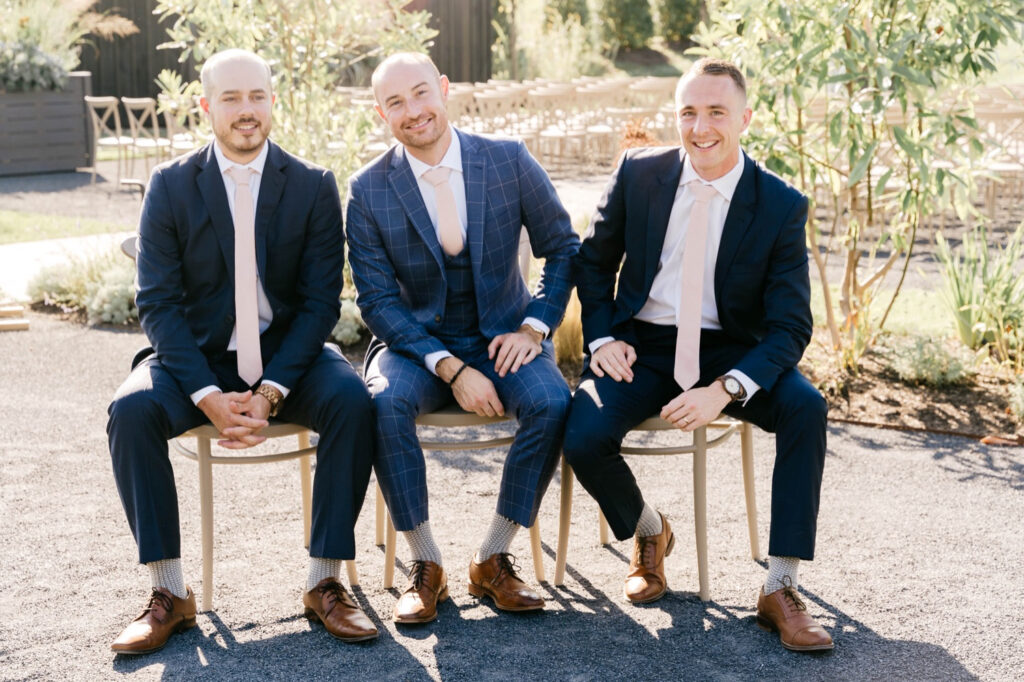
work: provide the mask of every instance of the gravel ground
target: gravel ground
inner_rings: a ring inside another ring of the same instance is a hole
[[[684,458],[634,458],[633,465],[650,501],[669,515],[679,538],[667,565],[671,593],[651,606],[631,607],[620,595],[630,544],[598,545],[595,505],[577,485],[566,586],[538,585],[549,606],[541,615],[503,614],[466,593],[466,568],[493,510],[502,451],[428,453],[432,522],[450,574],[451,596],[433,625],[399,629],[388,619],[398,590],[381,589],[383,551],[374,545],[372,496],[356,527],[361,585],[353,592],[382,632],[377,642],[350,646],[336,641],[301,617],[300,597],[306,570],[295,463],[216,469],[215,611],[199,615],[199,627],[174,637],[163,651],[144,657],[114,657],[108,644],[142,606],[148,590],[111,476],[104,431],[106,406],[143,337],[140,333],[92,329],[31,313],[32,331],[0,334],[0,563],[0,678],[89,680],[118,678],[495,680],[504,678],[586,680],[669,677],[675,679],[1020,679],[1024,674],[1024,651],[1019,643],[1024,557],[1024,448],[990,448],[958,438],[840,426],[830,428],[816,561],[804,564],[800,578],[811,612],[833,633],[837,648],[827,655],[789,653],[753,623],[755,596],[765,568],[749,560],[736,441],[715,450],[709,465],[710,603],[699,602],[693,542],[689,460]],[[185,576],[199,593],[201,569],[196,465],[174,455],[181,510]],[[755,450],[762,545],[766,546],[773,439],[757,432]],[[540,511],[548,578],[552,578],[558,502],[557,476]],[[528,539],[524,531],[513,545],[526,578],[533,582]]]

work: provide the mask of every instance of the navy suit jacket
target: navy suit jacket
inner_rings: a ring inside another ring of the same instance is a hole
[[[737,343],[750,348],[736,367],[767,391],[771,389],[780,373],[797,365],[811,337],[810,291],[805,232],[808,202],[798,191],[745,156],[743,172],[729,206],[716,263],[714,287],[720,322],[725,333]],[[645,305],[655,276],[685,156],[680,147],[628,149],[608,186],[574,262],[574,274],[582,307],[585,348],[596,338],[627,335],[632,318]]]
[[[457,131],[460,140],[467,209],[467,241],[474,280],[480,331],[487,339],[517,329],[527,316],[535,317],[553,329],[561,322],[571,290],[571,260],[580,243],[547,175],[519,141],[494,139]],[[363,319],[373,334],[391,349],[422,362],[426,355],[447,349],[435,335],[443,326],[447,288],[443,253],[403,146],[396,145],[352,176],[346,215],[351,267]],[[531,296],[517,266],[520,233],[525,225],[534,256],[545,259],[539,284]]]
[[[157,167],[152,175],[140,219],[137,266],[138,280],[137,302],[141,325],[162,364],[170,371],[186,394],[219,382],[210,365],[225,354],[234,325],[234,228],[224,185],[212,144]],[[265,378],[291,389],[318,355],[338,318],[344,256],[340,204],[336,182],[330,171],[307,163],[268,141],[269,148],[255,209],[255,232],[258,275],[273,311],[273,323],[261,336]]]

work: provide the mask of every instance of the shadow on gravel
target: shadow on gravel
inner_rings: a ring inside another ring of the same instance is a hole
[[[942,469],[955,475],[958,481],[966,482],[984,479],[1005,485],[1014,490],[1024,490],[1024,448],[1011,446],[989,446],[969,438],[941,434],[917,432],[903,432],[884,430],[862,430],[858,432],[842,431],[842,438],[854,442],[859,446],[871,450],[891,450],[894,446],[892,442],[894,435],[909,449],[931,452],[932,459],[941,465]],[[836,427],[829,427],[830,436],[840,434]]]

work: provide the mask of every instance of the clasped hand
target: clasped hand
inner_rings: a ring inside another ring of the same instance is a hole
[[[216,392],[208,394],[197,405],[218,430],[222,438],[217,443],[226,449],[242,449],[254,446],[266,440],[266,436],[260,435],[260,431],[267,426],[270,407],[269,402],[262,395],[253,395],[252,391],[240,392]]]

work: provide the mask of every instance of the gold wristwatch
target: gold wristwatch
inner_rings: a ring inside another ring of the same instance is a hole
[[[717,378],[716,381],[720,382],[726,392],[730,397],[731,401],[739,401],[746,398],[746,392],[744,388],[737,378],[730,374],[726,374]]]
[[[255,391],[255,394],[261,395],[269,402],[270,406],[269,417],[276,417],[283,401],[283,394],[276,388],[266,383],[262,383]]]

